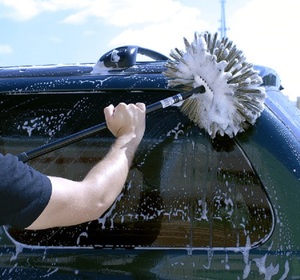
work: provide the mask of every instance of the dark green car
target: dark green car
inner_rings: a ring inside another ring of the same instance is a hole
[[[97,220],[76,226],[36,231],[28,231],[5,226],[0,228],[0,279],[225,279],[300,279],[300,112],[281,92],[280,79],[274,70],[265,67],[255,66],[263,80],[267,95],[264,111],[254,126],[232,138],[219,136],[212,140],[206,132],[195,125],[174,106],[152,112],[147,115],[147,126],[144,138],[137,153],[123,192],[109,210]],[[101,57],[105,66],[100,73],[93,73],[93,64],[53,65],[0,68],[0,152],[17,154],[28,151],[96,125],[104,121],[103,108],[112,103],[116,105],[120,102],[143,102],[150,104],[174,95],[178,91],[168,88],[166,78],[163,74],[167,57],[147,49],[130,46],[117,49],[122,59],[116,63],[110,59],[114,50]],[[114,138],[106,129],[98,133],[69,145],[29,160],[28,164],[48,175],[55,175],[77,180],[83,178],[90,168],[106,154]],[[137,61],[138,54],[149,57],[148,61]]]

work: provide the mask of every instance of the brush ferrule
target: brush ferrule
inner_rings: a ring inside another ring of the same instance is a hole
[[[181,94],[178,94],[169,98],[163,99],[165,100],[160,101],[162,108],[165,108],[170,106],[183,100],[183,98]]]

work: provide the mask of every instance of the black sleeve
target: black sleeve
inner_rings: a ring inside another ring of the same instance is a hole
[[[52,191],[51,183],[48,177],[20,161],[15,156],[8,154],[4,156],[0,153],[0,225],[9,225],[20,228],[25,228],[32,224],[38,217],[46,207],[50,199]]]

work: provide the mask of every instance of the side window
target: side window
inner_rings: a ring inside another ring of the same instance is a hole
[[[220,138],[213,141],[201,130],[193,125],[175,107],[153,113],[147,117],[147,130],[127,180],[124,190],[110,209],[98,220],[72,227],[65,227],[39,231],[30,231],[7,228],[8,234],[17,241],[28,245],[49,246],[63,246],[109,248],[134,248],[138,247],[157,248],[200,248],[256,246],[267,240],[273,228],[273,214],[271,206],[263,187],[243,152],[231,138]],[[82,178],[92,165],[106,154],[113,139],[105,134],[85,140],[35,160],[29,163],[43,172],[76,179]]]

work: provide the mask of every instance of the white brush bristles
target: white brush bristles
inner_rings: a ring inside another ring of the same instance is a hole
[[[202,94],[194,94],[183,103],[181,107],[181,111],[200,127],[205,129],[213,139],[218,133],[222,136],[227,135],[232,138],[238,133],[243,131],[247,128],[249,124],[253,125],[264,109],[265,89],[261,86],[262,80],[251,64],[247,63],[242,51],[238,50],[234,44],[226,38],[218,39],[217,34],[211,35],[208,31],[200,34],[196,33],[194,40],[191,44],[184,38],[185,52],[176,49],[171,52],[171,56],[174,60],[168,61],[166,65],[167,68],[164,74],[169,78],[168,83],[169,87],[179,87],[186,91],[202,85],[205,87],[206,92]]]

